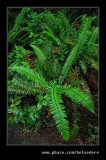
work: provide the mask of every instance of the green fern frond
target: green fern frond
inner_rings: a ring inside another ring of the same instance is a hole
[[[86,56],[86,57],[88,61],[91,65],[91,67],[98,71],[99,67],[99,65],[97,61],[92,58],[88,56]]]
[[[72,130],[70,132],[70,140],[74,140],[78,134],[79,128],[77,124],[74,124],[74,126]]]
[[[59,131],[65,140],[69,140],[69,127],[68,120],[66,119],[67,117],[64,105],[63,106],[63,101],[61,97],[61,92],[60,94],[59,88],[58,86],[54,84],[54,86],[52,85],[53,86],[49,88],[49,97],[50,95],[49,100],[50,100],[49,102],[51,114],[53,115],[53,118]]]
[[[99,68],[98,62],[92,61],[91,67],[97,70],[98,72]]]
[[[79,61],[79,65],[80,65],[82,70],[84,73],[84,75],[87,71],[87,67],[86,63],[82,60]]]
[[[53,65],[52,69],[53,67],[54,74],[54,78],[58,78],[58,74],[59,75],[61,71],[61,67],[57,59],[54,59]]]
[[[84,21],[81,27],[78,37],[77,43],[68,56],[62,70],[62,72],[59,79],[60,79],[60,83],[62,83],[64,80],[71,67],[75,61],[76,61],[78,57],[82,52],[81,50],[85,43],[87,42],[89,25],[89,20],[87,17],[86,20],[84,16],[83,19],[84,17]]]
[[[16,33],[15,38],[20,37],[20,40],[24,39],[24,37],[28,36],[31,31],[29,27],[21,27],[23,28],[19,28],[21,29]],[[26,34],[25,35],[25,33],[26,33]],[[22,35],[23,35],[23,36],[22,37]]]
[[[59,39],[55,36],[50,28],[49,29],[48,31],[43,31],[42,34],[45,34],[51,38],[56,42],[58,46],[61,46],[61,43]]]
[[[23,94],[28,95],[35,95],[35,93],[34,93],[29,90],[25,88],[24,89],[20,86],[10,85],[12,86],[8,86],[8,92],[16,92],[14,93],[25,95]]]
[[[24,19],[24,16],[28,9],[29,8],[23,8],[16,18],[13,28],[9,33],[9,37],[8,35],[9,39],[9,41],[14,41],[14,39],[15,39],[17,34],[20,29],[20,27]]]
[[[60,19],[59,25],[60,35],[61,40],[64,41],[65,39],[70,37],[72,33],[72,28],[70,24],[70,22],[65,13],[61,11],[58,11],[57,17]]]
[[[45,80],[49,81],[50,79],[50,78],[47,73],[46,69],[45,69],[43,64],[39,61],[36,61],[36,69],[37,73],[38,73],[44,77],[45,79]]]
[[[95,42],[98,38],[98,31],[99,31],[98,27],[95,27],[91,33],[91,37],[89,42],[95,43]],[[89,43],[88,42],[88,44],[89,44]]]
[[[63,91],[67,96],[71,98],[72,101],[82,105],[83,106],[89,110],[90,112],[95,113],[94,110],[94,104],[92,99],[90,95],[84,92],[79,88],[71,87],[63,87]]]
[[[47,59],[46,58],[46,57],[42,50],[38,47],[34,45],[31,45],[30,43],[30,45],[34,50],[38,57],[38,58],[40,61],[41,62]]]
[[[28,9],[29,8],[22,8],[21,12],[20,12],[16,18],[14,28],[13,26],[13,30],[17,32],[19,28],[21,23],[23,22],[24,16]]]
[[[90,24],[90,20],[87,16],[86,18],[86,15],[83,16],[83,21],[79,31],[78,38],[78,42],[77,40],[78,46],[81,48],[87,41],[88,43],[89,32]]]
[[[62,72],[59,78],[59,82],[62,83],[64,80],[67,74],[68,73],[71,66],[76,58],[76,54],[78,50],[78,46],[76,46],[72,49],[71,54],[68,55],[68,58],[67,58],[62,70]]]
[[[36,72],[35,73],[32,69],[23,67],[24,66],[12,66],[14,67],[10,67],[8,68],[19,73],[26,76],[27,78],[28,79],[33,81],[39,84],[44,87],[47,87],[48,85],[48,84],[42,76]]]
[[[88,53],[92,53],[96,51],[97,51],[98,47],[98,44],[96,44],[96,40],[98,43],[98,27],[96,27],[92,30],[94,31],[91,31],[91,35],[90,39],[88,43],[87,50]]]
[[[37,85],[36,84],[32,82],[28,82],[28,81],[17,78],[14,78],[12,81],[13,85],[18,86],[23,88],[23,90],[28,90],[28,92],[33,93],[31,94],[35,95],[37,90]]]

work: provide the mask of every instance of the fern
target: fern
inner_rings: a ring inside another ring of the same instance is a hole
[[[51,114],[53,114],[53,117],[57,126],[58,129],[65,140],[68,140],[69,138],[69,127],[68,120],[66,120],[67,116],[65,109],[65,106],[63,105],[63,101],[61,97],[61,93],[58,86],[53,84],[52,87],[49,88],[50,95],[48,96],[50,96],[50,100],[49,102],[50,106]],[[60,91],[60,95],[59,93]]]
[[[91,31],[91,35],[90,39],[88,43],[87,50],[88,53],[92,53],[96,51],[97,51],[98,45],[97,46],[96,41],[98,41],[98,27],[96,27],[92,30],[94,31]]]
[[[23,88],[19,86],[11,85],[8,86],[8,91],[11,92],[13,92],[14,94],[14,92],[18,94],[31,95],[35,95],[35,91],[34,94],[31,89],[29,91],[27,88]]]
[[[49,81],[51,79],[50,76],[48,76],[46,69],[45,69],[43,64],[39,61],[36,61],[36,69],[37,73],[41,74],[45,79],[45,80]]]
[[[28,79],[33,81],[39,84],[44,87],[47,87],[48,85],[48,84],[42,76],[35,72],[31,69],[23,67],[23,66],[20,67],[16,66],[12,66],[14,67],[9,67],[9,69],[13,69],[12,70],[17,72],[21,74],[26,76],[27,78]]]
[[[83,15],[84,21],[82,25],[81,30],[80,30],[78,38],[77,43],[68,56],[64,65],[63,68],[62,72],[60,76],[60,80],[59,80],[61,84],[63,82],[67,74],[75,61],[77,60],[79,54],[80,55],[82,53],[81,50],[84,44],[86,43],[87,39],[89,24],[89,20],[88,18],[84,18],[86,17],[84,16]]]
[[[71,98],[72,101],[82,105],[83,106],[89,110],[90,112],[95,113],[94,110],[94,105],[93,101],[90,96],[86,93],[85,93],[78,88],[72,87],[63,87],[63,93],[64,91],[66,95]]]
[[[92,33],[91,36],[89,43],[87,44],[91,43],[90,42],[95,43],[98,38],[98,27],[95,27],[91,33]]]
[[[98,63],[93,60],[92,61],[91,67],[97,70],[98,72],[99,68]]]
[[[88,69],[87,62],[90,62],[91,66],[97,68],[98,66],[94,53],[98,47],[96,43],[98,31],[98,29],[96,28],[91,29],[91,24],[96,18],[89,18],[85,15],[79,17],[77,20],[80,18],[80,27],[76,32],[74,28],[73,30],[74,25],[71,26],[70,22],[63,11],[61,11],[56,14],[52,14],[49,11],[40,13],[31,12],[31,22],[29,25],[27,20],[27,26],[30,28],[24,27],[21,28],[21,22],[16,22],[18,26],[13,27],[13,29],[10,35],[10,39],[20,38],[23,45],[29,44],[32,49],[31,53],[38,55],[34,65],[35,68],[33,69],[28,68],[28,66],[17,66],[13,64],[9,68],[9,69],[18,73],[17,78],[20,73],[20,79],[16,78],[12,80],[12,86],[10,83],[7,91],[11,92],[15,92],[19,94],[25,94],[25,95],[29,94],[36,95],[36,93],[43,93],[45,99],[46,99],[57,128],[62,136],[66,141],[70,139],[74,139],[78,131],[77,120],[73,127],[70,131],[69,122],[67,118],[66,108],[64,104],[63,100],[61,96],[64,94],[69,97],[72,101],[74,105],[79,104],[87,109],[94,114],[94,104],[92,99],[87,89],[87,85],[82,88],[87,92],[85,92],[80,89],[82,82],[85,86],[84,80],[78,77],[74,78],[79,72],[80,66],[85,74]],[[21,21],[27,11],[27,8],[22,14]],[[53,52],[57,46],[59,52]],[[60,56],[63,57],[63,61],[59,60]],[[71,32],[75,31],[75,37]],[[65,62],[64,64],[65,57],[67,57]],[[25,62],[20,63],[25,65]],[[64,81],[69,80],[69,83]],[[10,74],[11,77],[15,75]],[[93,53],[92,57],[89,56]],[[64,85],[65,83],[70,85]],[[68,78],[65,80],[66,76]]]
[[[53,42],[56,42],[58,46],[61,46],[61,43],[59,39],[55,36],[50,28],[49,27],[48,31],[43,31],[42,34],[45,34],[50,37],[55,41]]]
[[[79,63],[83,72],[84,72],[84,75],[87,71],[87,67],[86,63],[82,60],[80,60]]]
[[[46,56],[45,55],[40,49],[39,47],[38,49],[38,47],[34,45],[30,45],[34,50],[38,57],[38,58],[40,61],[41,62],[45,60],[46,60]]]
[[[87,54],[86,59],[89,61],[87,62],[91,64],[90,67],[93,68],[98,71],[99,67],[98,63],[94,58],[90,57],[89,57]],[[97,58],[97,57],[96,56],[96,58]]]
[[[12,85],[18,86],[23,88],[23,90],[27,90],[33,94],[34,96],[36,93],[37,89],[37,85],[36,84],[32,82],[28,82],[28,81],[17,78],[14,78],[12,82],[14,84]]]
[[[24,16],[28,9],[29,8],[23,8],[16,18],[15,23],[13,28],[9,33],[9,41],[14,41],[17,35],[17,31],[18,33],[20,29],[20,27],[24,19]]]
[[[60,36],[61,40],[63,41],[68,38],[70,38],[70,37],[72,33],[72,28],[68,19],[66,16],[66,14],[62,11],[58,11],[57,17],[61,20],[59,22]]]
[[[78,134],[79,128],[77,124],[76,123],[71,131],[70,138],[72,140],[74,140]]]

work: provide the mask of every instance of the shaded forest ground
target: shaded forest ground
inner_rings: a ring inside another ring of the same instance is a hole
[[[97,116],[95,116],[95,117],[89,114],[90,113],[86,111],[86,113],[85,114],[85,110],[81,109],[82,115],[84,112],[83,118],[79,120],[78,125],[79,123],[79,129],[78,134],[74,140],[64,141],[60,135],[57,129],[56,128],[54,121],[52,120],[47,121],[47,123],[37,131],[33,128],[32,132],[29,133],[25,132],[22,131],[22,126],[18,125],[8,125],[8,144],[29,145],[38,145],[43,144],[47,145],[58,144],[58,145],[65,144],[69,144],[84,145],[82,144],[89,145],[97,145],[99,144],[99,140],[98,125]],[[91,125],[90,123],[91,121]],[[87,118],[88,117],[90,118]]]
[[[95,109],[95,115],[90,113],[89,111],[79,105],[77,110],[80,115],[80,117],[77,122],[79,127],[78,133],[75,139],[67,141],[67,142],[63,140],[55,125],[54,121],[52,119],[51,115],[49,115],[48,119],[47,119],[45,124],[38,130],[36,130],[33,126],[32,128],[32,132],[27,133],[22,131],[23,129],[21,125],[8,125],[8,144],[15,144],[24,145],[22,144],[29,145],[38,145],[43,144],[47,145],[54,144],[59,144],[57,145],[65,144],[86,145],[98,145],[99,143],[99,114],[98,116],[99,108],[97,92],[97,80],[96,82],[89,78],[89,82],[90,88],[92,92],[92,96],[94,101]],[[69,110],[68,115],[68,119],[70,123],[70,128],[72,128],[73,121],[72,118],[73,112],[73,108],[71,102],[69,98],[63,96],[64,101],[66,105],[67,105]],[[28,96],[21,101],[24,103],[32,103],[33,101],[33,96]],[[43,115],[44,117],[43,118],[48,116],[46,112],[44,111],[45,114]]]

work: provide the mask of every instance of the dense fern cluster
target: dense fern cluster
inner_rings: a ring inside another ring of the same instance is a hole
[[[98,59],[97,55],[98,51],[98,27],[93,25],[93,22],[98,20],[96,16],[90,17],[83,15],[79,17],[71,24],[64,11],[60,10],[55,14],[49,11],[46,11],[39,13],[36,12],[30,8],[23,8],[19,14],[16,18],[15,24],[13,28],[9,33],[9,42],[13,42],[15,41],[14,45],[15,51],[10,51],[9,54],[13,53],[12,59],[14,59],[13,63],[10,59],[9,71],[9,75],[15,76],[15,78],[11,78],[11,82],[9,81],[8,92],[14,92],[17,94],[34,95],[42,93],[45,98],[46,102],[49,107],[54,120],[59,131],[65,140],[69,140],[69,138],[73,136],[70,132],[69,121],[68,123],[66,109],[62,96],[64,94],[70,98],[74,104],[79,104],[89,110],[90,112],[95,113],[94,103],[89,91],[85,92],[88,87],[87,85],[83,92],[81,87],[81,83],[86,83],[82,77],[76,78],[76,81],[72,78],[82,70],[85,75],[87,71],[91,67],[98,70]],[[23,58],[28,54],[30,55],[27,61]],[[75,128],[72,130],[74,134],[74,129],[77,130],[78,128],[77,124],[75,124]],[[78,28],[75,28],[75,23],[79,23]],[[19,49],[21,45],[22,47],[20,51],[17,48],[17,45]],[[14,53],[18,50],[18,54]],[[31,67],[31,63],[33,63],[33,67]],[[16,63],[17,59],[19,63]],[[17,54],[17,58],[15,58]],[[32,55],[32,59],[30,58]]]

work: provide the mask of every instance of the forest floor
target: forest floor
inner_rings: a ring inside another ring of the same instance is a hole
[[[78,145],[87,145],[91,144],[95,145],[98,144],[98,134],[94,129],[94,125],[92,128],[93,131],[92,134],[88,134],[89,128],[85,127],[83,123],[83,128],[81,127],[82,123],[80,126],[79,132],[77,136],[74,140],[64,141],[63,139],[56,128],[56,127],[53,121],[49,121],[49,122],[45,124],[42,128],[37,131],[35,130],[34,132],[34,130],[30,133],[22,132],[22,127],[19,125],[8,125],[8,144],[11,145],[11,144],[18,145],[55,145],[53,144],[59,145],[68,144],[73,145],[71,144]],[[91,127],[90,128],[91,130]]]
[[[49,117],[45,124],[38,130],[37,131],[34,127],[32,131],[33,132],[24,132],[22,131],[23,129],[21,125],[8,125],[8,144],[11,145],[11,144],[18,145],[58,145],[80,145],[98,145],[99,143],[99,124],[98,118],[99,120],[98,111],[98,101],[96,101],[95,106],[95,113],[97,114],[93,114],[87,110],[82,107],[79,106],[78,109],[78,113],[80,113],[80,117],[77,122],[78,126],[79,127],[77,136],[72,140],[65,141],[61,136],[57,129],[55,124],[53,120]],[[73,123],[72,118],[72,116],[71,116],[73,112],[72,107],[70,107],[71,109],[68,113],[68,119],[70,123],[70,128],[73,128],[72,123]],[[71,102],[66,98],[64,96],[67,107],[68,106],[71,106]],[[27,100],[28,101],[29,101],[28,97]],[[25,102],[26,104],[26,101]]]

